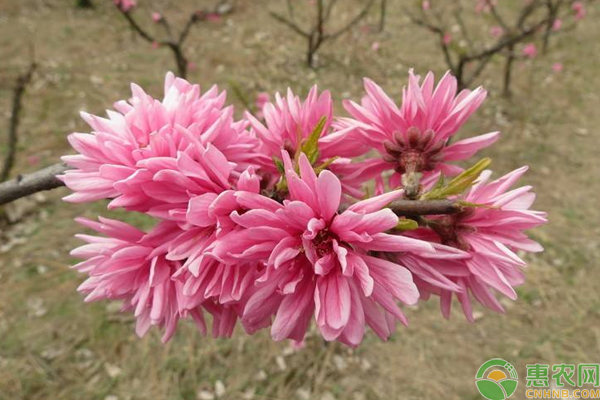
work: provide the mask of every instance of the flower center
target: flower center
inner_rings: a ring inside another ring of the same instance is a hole
[[[434,131],[429,129],[422,133],[417,127],[411,127],[405,132],[394,131],[393,140],[383,142],[386,152],[383,156],[384,160],[394,164],[396,171],[400,173],[429,171],[435,169],[438,163],[443,159],[441,151],[444,147],[445,141],[436,141]]]
[[[460,222],[465,215],[462,212],[461,214],[447,215],[440,219],[436,219],[430,226],[438,235],[440,237],[442,244],[454,247],[464,251],[470,250],[470,244],[462,237],[461,233],[473,232],[477,229],[471,226],[462,224]],[[469,211],[465,212],[469,214]]]
[[[317,233],[315,237],[312,241],[316,254],[320,258],[332,252],[333,252],[333,241],[335,240],[339,241],[338,237],[326,228]]]

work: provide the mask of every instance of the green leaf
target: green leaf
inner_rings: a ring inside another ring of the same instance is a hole
[[[398,230],[404,231],[409,230],[414,230],[418,228],[419,226],[418,222],[411,219],[405,218],[401,219],[399,219],[398,223],[395,229]]]
[[[461,205],[461,206],[475,208],[481,208],[494,209],[498,209],[499,207],[492,206],[485,204],[478,203],[474,203],[462,200],[458,200],[457,203]]]
[[[468,169],[467,169],[453,179],[445,186],[441,188],[435,188],[421,196],[422,200],[445,199],[449,196],[457,195],[462,193],[470,187],[478,179],[480,175],[491,163],[491,159],[487,158],[484,158]]]
[[[318,141],[322,133],[327,122],[327,117],[323,115],[307,139],[302,143],[301,147],[301,151],[306,154],[307,158],[313,164],[318,158],[319,154],[318,145]]]
[[[285,168],[282,160],[279,158],[275,156],[273,156],[272,159],[279,173],[283,176],[285,175]]]
[[[318,174],[322,171],[324,170],[335,161],[339,158],[339,156],[335,156],[326,160],[315,168],[315,173]]]

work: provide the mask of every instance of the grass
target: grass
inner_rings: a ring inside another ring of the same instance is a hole
[[[400,329],[387,344],[369,334],[360,349],[352,350],[336,344],[324,345],[313,332],[304,350],[294,352],[288,343],[273,343],[264,331],[250,338],[238,331],[230,341],[201,338],[190,324],[182,323],[174,340],[163,346],[156,331],[141,340],[134,335],[132,316],[119,314],[112,303],[84,304],[76,288],[83,278],[67,268],[74,262],[67,253],[79,243],[72,235],[82,230],[72,219],[78,215],[126,218],[129,222],[147,227],[150,221],[125,213],[107,213],[104,204],[74,206],[59,202],[65,188],[49,194],[43,208],[6,233],[21,243],[0,254],[0,400],[67,399],[155,399],[177,400],[207,398],[221,382],[225,388],[223,399],[415,399],[419,398],[480,399],[472,378],[482,362],[500,356],[513,364],[523,379],[527,363],[595,362],[600,355],[599,272],[598,268],[600,219],[596,196],[600,188],[598,147],[600,64],[598,9],[594,7],[577,31],[556,37],[549,56],[517,65],[512,103],[499,98],[498,65],[494,65],[481,79],[492,94],[462,133],[463,137],[499,129],[504,133],[498,144],[480,155],[493,157],[493,168],[500,174],[527,163],[531,168],[524,182],[535,186],[539,196],[535,207],[549,212],[550,224],[532,233],[547,248],[544,254],[528,257],[527,283],[518,290],[518,301],[502,301],[508,312],[502,316],[477,308],[477,322],[468,324],[456,309],[450,321],[442,320],[435,300],[406,310],[412,325]],[[26,96],[18,172],[36,169],[69,152],[66,134],[88,129],[78,115],[79,109],[100,115],[115,100],[128,97],[127,82],[134,81],[159,96],[163,74],[174,65],[167,50],[154,50],[132,35],[111,5],[100,1],[96,10],[76,11],[69,2],[54,0],[27,0],[0,3],[1,72],[6,81],[27,63],[26,45],[33,40],[41,72]],[[281,7],[278,1],[244,1],[226,21],[193,29],[188,48],[190,59],[200,66],[189,77],[206,88],[214,82],[227,89],[232,81],[251,99],[259,91],[293,90],[306,93],[312,84],[330,88],[341,112],[341,98],[360,98],[363,75],[371,77],[398,99],[408,70],[444,72],[441,55],[434,51],[434,40],[427,33],[409,25],[400,8],[389,7],[388,26],[383,34],[366,33],[360,28],[321,49],[321,68],[315,71],[304,68],[304,45],[295,34],[269,20],[268,10]],[[149,18],[151,10],[164,11],[166,15],[184,15],[193,8],[192,2],[141,0],[139,14]],[[4,84],[0,93],[0,109],[8,109],[10,92]],[[551,73],[551,64],[560,60],[566,65],[563,74]],[[373,41],[381,42],[379,53],[370,50]],[[523,399],[523,387],[518,387],[515,397]]]

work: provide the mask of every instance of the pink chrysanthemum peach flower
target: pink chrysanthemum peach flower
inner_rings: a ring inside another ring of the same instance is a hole
[[[517,296],[514,287],[523,283],[524,279],[522,269],[526,264],[514,251],[539,252],[544,249],[536,242],[528,238],[524,231],[537,227],[547,222],[545,212],[529,210],[536,196],[531,190],[531,185],[508,190],[526,171],[528,167],[522,167],[492,182],[488,182],[492,171],[484,171],[478,181],[463,198],[466,202],[481,205],[467,209],[462,213],[440,217],[431,217],[430,229],[422,228],[410,235],[430,242],[438,242],[461,249],[469,254],[469,258],[462,260],[448,260],[444,263],[416,265],[414,256],[409,260],[401,256],[399,260],[412,271],[422,295],[427,298],[430,293],[440,295],[442,312],[447,318],[450,314],[452,294],[456,293],[467,319],[472,320],[471,297],[494,311],[503,312],[503,308],[493,294],[492,289],[514,300]]]
[[[373,177],[388,169],[396,172],[391,179],[391,187],[397,187],[400,182],[400,175],[411,171],[425,173],[426,178],[441,170],[446,175],[455,175],[463,169],[448,162],[468,159],[481,149],[490,145],[497,140],[499,133],[494,132],[459,141],[449,145],[448,142],[483,102],[486,96],[486,91],[480,87],[472,91],[466,89],[457,94],[457,80],[447,72],[435,88],[433,73],[428,73],[423,82],[410,71],[408,88],[403,89],[403,98],[400,108],[389,98],[379,86],[369,79],[365,79],[366,95],[359,104],[348,100],[343,104],[353,118],[340,118],[336,127],[341,132],[360,132],[366,149],[374,148],[381,154],[382,158],[370,160],[370,169],[366,172]]]
[[[108,119],[82,113],[83,118],[93,129],[92,133],[74,133],[68,138],[71,144],[80,154],[62,157],[64,161],[73,168],[65,173],[62,179],[74,193],[64,199],[73,202],[83,202],[109,198],[113,199],[108,208],[124,207],[129,210],[144,212],[168,204],[187,202],[186,197],[188,191],[197,194],[212,190],[213,183],[191,183],[190,179],[208,180],[207,175],[227,188],[227,182],[221,182],[231,171],[233,178],[261,157],[255,153],[258,142],[254,136],[245,130],[245,123],[233,121],[233,107],[224,107],[226,94],[214,87],[200,96],[200,88],[168,73],[165,82],[165,98],[161,101],[155,100],[136,85],[132,85],[133,96],[128,102],[122,101],[115,103],[116,112],[108,111]],[[185,172],[186,166],[193,161],[202,164],[205,170]]]
[[[231,218],[244,229],[219,239],[211,254],[223,262],[237,263],[241,260],[266,260],[267,268],[264,275],[259,279],[256,291],[247,301],[241,322],[251,332],[269,325],[274,314],[271,332],[275,340],[291,339],[302,340],[313,316],[322,335],[327,340],[338,340],[354,347],[362,341],[365,325],[369,325],[381,338],[387,339],[394,328],[395,319],[406,324],[406,319],[396,303],[414,304],[419,295],[408,272],[403,266],[369,255],[368,251],[420,253],[436,253],[434,246],[426,242],[385,232],[397,226],[398,218],[390,209],[381,209],[388,203],[402,196],[402,191],[395,191],[353,204],[343,212],[338,212],[342,192],[340,180],[331,171],[323,171],[317,177],[306,156],[302,154],[299,159],[300,177],[295,171],[286,151],[282,152],[290,198],[281,204],[265,198],[258,207],[239,214],[232,214]]]
[[[188,315],[192,317],[203,334],[207,328],[200,308],[181,310],[179,301],[182,284],[171,279],[173,273],[180,269],[180,263],[166,259],[169,240],[178,234],[177,226],[170,223],[159,224],[149,235],[123,222],[102,218],[97,222],[81,218],[78,221],[87,227],[107,236],[101,237],[86,235],[78,235],[86,244],[72,251],[71,255],[86,260],[74,266],[77,270],[90,276],[77,289],[86,294],[86,302],[107,299],[123,301],[123,311],[133,310],[136,320],[136,333],[142,337],[153,324],[164,328],[163,341],[168,341],[174,333],[179,319]]]
[[[355,137],[353,131],[343,131],[331,132],[330,128],[333,121],[333,103],[329,91],[324,91],[319,95],[317,87],[313,86],[304,102],[289,89],[285,98],[276,92],[274,102],[264,104],[262,108],[262,114],[265,120],[264,124],[247,111],[246,116],[254,132],[259,138],[261,142],[260,152],[269,156],[261,166],[263,170],[277,177],[279,173],[272,160],[273,157],[280,157],[281,150],[285,149],[292,157],[298,152],[302,142],[308,138],[318,125],[323,117],[325,121],[318,143],[318,156],[313,165],[317,166],[335,157],[343,157],[336,160],[328,167],[341,178],[343,186],[345,192],[360,198],[363,194],[360,185],[368,178],[362,179],[361,170],[364,164],[360,163],[352,164],[347,157],[351,157],[362,154],[368,150],[363,142]],[[353,179],[348,179],[347,175],[352,175]]]

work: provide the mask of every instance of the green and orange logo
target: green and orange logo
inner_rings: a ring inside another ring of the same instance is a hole
[[[516,370],[511,364],[504,360],[497,358],[486,362],[478,369],[476,376],[476,385],[480,393],[486,398],[490,400],[501,400],[508,399],[516,390],[518,383],[518,378]]]

